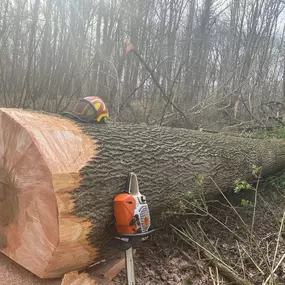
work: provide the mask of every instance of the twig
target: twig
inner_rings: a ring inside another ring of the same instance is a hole
[[[223,192],[220,188],[216,183],[212,177],[209,177],[214,184],[217,188],[224,198],[234,211],[237,215],[241,221],[244,225],[247,230],[247,226],[246,224],[240,215],[233,206],[224,194]]]
[[[185,235],[185,233],[175,227],[175,226],[171,225],[180,237],[187,243],[191,245],[190,241],[200,248],[205,258],[209,259],[211,263],[221,271],[223,275],[237,285],[253,285],[250,281],[242,278],[228,265],[223,261],[216,256],[203,246],[194,240],[191,236]]]
[[[241,251],[238,241],[236,241],[236,242],[238,249],[240,255],[241,265],[243,272],[244,280],[245,278],[245,269],[243,261],[243,257]]]
[[[272,272],[271,273],[262,285],[266,285],[267,283],[271,278],[280,265],[284,259],[285,258],[285,254],[283,254],[283,255]]]
[[[200,207],[195,206],[196,208],[204,213],[209,216],[221,225],[231,233],[238,239],[243,243],[246,244],[246,241],[232,230],[225,224],[213,215],[207,211]]]
[[[213,249],[216,253],[216,254],[220,256],[218,257],[221,258],[220,254],[219,253],[217,248],[212,244],[209,238],[202,228],[200,223],[198,221],[197,225],[198,224],[199,229],[203,235],[207,240],[210,245],[211,245]]]
[[[211,279],[212,279],[213,285],[216,285],[216,283],[214,275],[213,275],[211,267],[209,267],[209,271]]]
[[[130,95],[126,97],[126,98],[121,105],[119,109],[119,112],[121,112],[124,106],[128,101],[136,92],[140,87],[144,85],[144,83],[149,79],[147,78],[151,77],[151,73],[155,71],[155,69],[165,62],[165,60],[161,62],[154,67],[151,71],[152,72],[148,74],[143,80],[138,87],[136,87]]]
[[[131,51],[133,52],[144,66],[147,71],[149,72],[152,79],[155,84],[161,92],[165,101],[167,102],[169,99],[169,95],[168,97],[166,93],[163,89],[159,83],[156,79],[151,69],[144,60],[136,49],[132,49]],[[187,118],[183,112],[172,102],[170,100],[170,103],[174,108],[177,111],[183,116],[186,122],[187,122]]]
[[[259,184],[261,177],[261,171],[260,169],[258,176],[257,185],[256,183],[255,192],[255,197],[254,202],[253,215],[251,227],[250,244],[251,247],[252,245],[253,231],[255,220],[256,213],[257,197],[258,190]]]
[[[220,283],[219,276],[219,272],[218,267],[216,267],[216,271],[217,281],[217,285],[221,284]]]
[[[251,260],[255,266],[259,271],[262,275],[266,274],[264,272],[258,265],[254,260],[250,254],[248,252],[242,245],[241,247],[246,254]]]
[[[177,251],[178,249],[182,255],[187,259],[192,262],[194,262],[196,261],[192,258],[191,258],[189,254],[188,254],[179,247],[176,247]]]
[[[216,267],[220,270],[224,277],[228,278],[233,284],[240,285],[254,285],[249,280],[242,278],[230,267],[226,264],[225,266],[224,262],[222,263],[217,259],[213,256],[207,252],[204,252],[203,250],[203,255],[210,260],[211,264]]]
[[[276,259],[277,253],[279,247],[280,239],[284,223],[285,215],[285,210],[284,210],[282,219],[280,227],[278,236],[277,241],[276,247],[275,249],[274,258],[272,264],[271,276],[272,275],[274,271],[273,267],[274,269]]]
[[[219,187],[216,183],[212,177],[210,177],[210,178],[215,185],[218,189],[227,202],[231,207],[237,215],[243,224],[245,228],[245,229],[250,236],[251,237],[252,236],[252,237],[251,241],[253,241],[253,236],[251,235],[251,232],[246,224],[240,215],[235,208],[230,202]],[[262,252],[261,252],[259,247],[257,246],[256,250],[262,255],[263,255]],[[252,260],[254,263],[254,264],[256,263]],[[261,270],[260,267],[259,269]],[[255,242],[256,244],[256,241]]]
[[[170,94],[168,98],[168,100],[164,108],[162,116],[160,121],[160,125],[162,125],[163,119],[164,119],[167,108],[172,99],[174,93],[173,92],[173,88],[176,81],[178,77],[181,72],[182,68],[184,64],[185,63],[182,63],[179,68],[173,81],[170,89]]]

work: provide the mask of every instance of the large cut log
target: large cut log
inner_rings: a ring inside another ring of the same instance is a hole
[[[112,201],[115,195],[123,190],[128,172],[133,171],[138,174],[141,191],[147,196],[151,212],[154,214],[168,208],[180,199],[183,193],[203,191],[207,194],[218,190],[207,177],[211,176],[222,189],[230,188],[236,178],[249,179],[252,174],[252,164],[262,166],[262,175],[269,175],[285,167],[285,143],[277,139],[272,141],[242,138],[218,134],[208,134],[195,131],[138,125],[110,124],[103,125],[85,124],[80,125],[70,120],[46,114],[15,109],[0,109],[0,243],[1,251],[24,267],[42,278],[62,276],[66,272],[80,269],[102,258],[105,249],[106,237],[105,225],[112,220]],[[197,187],[197,177],[204,177],[203,189]]]

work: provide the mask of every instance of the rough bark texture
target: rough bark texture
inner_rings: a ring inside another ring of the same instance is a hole
[[[144,125],[127,125],[110,123],[105,125],[81,124],[56,116],[14,109],[0,109],[0,250],[12,259],[40,277],[58,277],[69,271],[82,268],[105,256],[107,236],[105,227],[113,218],[112,201],[116,194],[123,191],[127,174],[131,171],[137,173],[142,193],[146,195],[153,217],[178,202],[184,193],[214,193],[218,191],[209,178],[212,177],[221,189],[225,190],[232,185],[236,178],[249,179],[252,174],[252,165],[262,166],[262,175],[268,175],[282,169],[285,165],[285,143],[280,140],[270,141],[244,138],[179,129],[159,127],[148,127]],[[205,177],[203,187],[197,187],[197,177]],[[151,221],[155,224],[157,220],[154,217]]]
[[[82,124],[81,128],[97,143],[97,153],[90,163],[81,170],[82,179],[81,186],[74,192],[75,202],[75,214],[80,217],[87,217],[92,219],[94,226],[90,232],[89,239],[93,246],[102,250],[107,249],[100,243],[107,241],[105,234],[105,227],[112,217],[112,200],[116,193],[123,191],[127,174],[131,171],[137,173],[141,192],[146,196],[152,213],[160,212],[171,207],[181,199],[182,195],[191,192],[195,194],[203,191],[205,194],[219,191],[209,178],[209,175],[223,191],[234,185],[234,180],[238,178],[247,179],[252,178],[252,165],[262,166],[262,172],[264,176],[274,173],[284,168],[285,164],[285,142],[278,140],[266,140],[250,139],[226,135],[202,133],[197,131],[160,127],[152,127],[140,125],[110,124],[106,125]],[[203,187],[197,187],[197,177],[204,177]]]

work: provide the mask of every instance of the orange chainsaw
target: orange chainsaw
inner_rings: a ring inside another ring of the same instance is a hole
[[[126,237],[141,237],[149,235],[150,221],[150,217],[149,208],[146,202],[146,197],[140,193],[136,174],[132,173],[129,173],[127,180],[125,192],[116,196],[114,200],[114,214],[116,222],[116,229],[117,233]]]
[[[135,285],[135,279],[133,257],[132,247],[134,242],[145,239],[155,231],[150,228],[151,222],[149,208],[146,202],[146,197],[140,193],[136,174],[131,172],[128,176],[125,191],[115,197],[114,202],[115,231],[115,237],[109,245],[111,246],[125,251],[125,258],[127,273],[128,285]]]

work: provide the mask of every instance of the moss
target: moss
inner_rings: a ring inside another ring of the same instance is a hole
[[[280,139],[285,139],[285,128],[284,126],[280,126],[278,127],[272,128],[256,132],[252,134],[252,137],[264,139],[269,139],[273,138]]]

